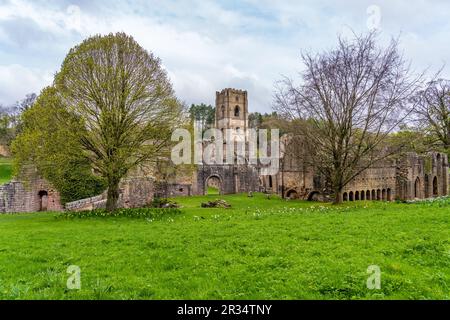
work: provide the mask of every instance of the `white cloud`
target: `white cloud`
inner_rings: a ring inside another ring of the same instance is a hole
[[[52,76],[50,72],[36,69],[32,70],[17,64],[6,66],[0,66],[0,104],[6,105],[10,105],[11,103],[21,99],[27,94],[32,92],[39,93],[44,86],[51,84],[52,80]]]
[[[0,6],[0,47],[6,48],[9,63],[0,62],[1,68],[11,70],[11,64],[23,65],[22,75],[9,72],[8,89],[3,86],[5,79],[1,80],[0,101],[17,100],[25,93],[38,90],[50,81],[40,73],[42,69],[56,72],[68,50],[84,38],[93,34],[123,31],[130,34],[145,48],[152,51],[160,57],[170,76],[179,97],[188,103],[214,103],[215,91],[227,87],[240,87],[248,90],[252,110],[270,111],[273,83],[284,74],[295,77],[301,68],[300,57],[301,50],[317,51],[335,46],[337,34],[349,34],[350,28],[357,32],[367,31],[367,8],[374,3],[381,8],[381,26],[383,39],[402,34],[402,45],[406,57],[413,60],[413,64],[418,70],[435,64],[438,68],[445,60],[450,61],[450,54],[446,47],[449,31],[448,16],[450,5],[443,1],[360,1],[332,2],[321,0],[292,1],[246,0],[233,8],[216,1],[199,0],[185,1],[145,1],[130,3],[110,1],[95,2],[86,6],[81,3],[75,5],[68,2],[48,4],[19,0],[12,0]],[[26,39],[27,32],[14,33],[14,26],[2,29],[7,23],[30,20],[35,27]],[[26,50],[17,55],[17,61],[11,61],[19,50]]]

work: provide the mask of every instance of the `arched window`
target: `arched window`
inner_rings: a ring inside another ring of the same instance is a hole
[[[414,188],[414,197],[416,198],[420,198],[420,180],[418,176],[415,181]]]
[[[236,102],[239,102],[239,96],[236,96]]]
[[[387,201],[392,201],[392,192],[390,188],[388,188],[387,191]]]
[[[433,197],[437,197],[439,193],[438,190],[438,182],[437,177],[434,177],[433,182]]]
[[[236,106],[234,110],[234,115],[235,117],[239,117],[240,115],[240,110],[239,106]]]

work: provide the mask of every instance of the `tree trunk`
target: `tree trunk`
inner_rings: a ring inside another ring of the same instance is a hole
[[[343,203],[342,192],[341,188],[340,190],[335,190],[334,195],[335,193],[335,198],[333,204],[339,204]]]
[[[119,196],[119,181],[113,180],[115,181],[108,182],[107,199],[106,206],[106,210],[109,212],[115,211],[117,208],[117,204]]]

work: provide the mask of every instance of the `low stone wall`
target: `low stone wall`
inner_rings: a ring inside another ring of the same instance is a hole
[[[101,208],[105,206],[106,204],[106,200],[104,199],[104,195],[99,195],[89,198],[83,199],[65,204],[65,209],[71,211],[78,211],[91,210]]]
[[[154,194],[154,181],[150,178],[143,177],[141,178],[128,178],[120,182],[118,206],[120,208],[132,208],[143,207],[152,201]],[[65,204],[65,209],[71,211],[81,211],[97,209],[102,209],[106,207],[106,193],[89,198],[79,200]]]

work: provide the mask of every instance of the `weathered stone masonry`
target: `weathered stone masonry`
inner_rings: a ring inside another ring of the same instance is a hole
[[[14,180],[9,183],[0,186],[0,213],[28,212],[47,211],[59,211],[63,209],[60,200],[60,196],[56,189],[51,186],[47,181],[38,176],[36,170],[33,168],[26,168],[26,170],[22,173],[20,181]]]

